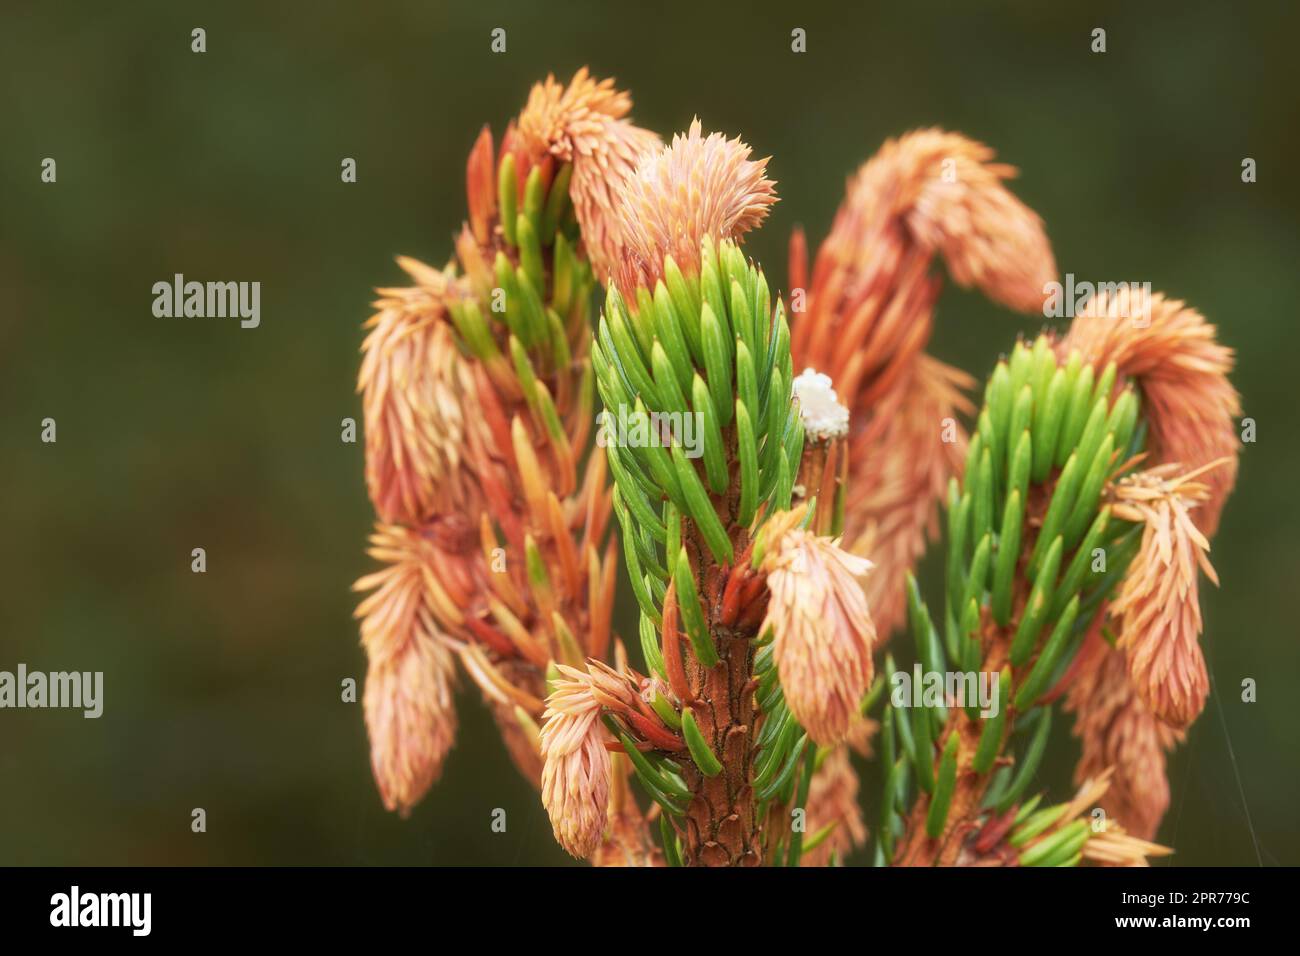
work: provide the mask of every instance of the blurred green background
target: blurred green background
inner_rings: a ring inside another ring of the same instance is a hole
[[[0,463],[0,668],[104,670],[105,716],[94,722],[69,711],[0,711],[0,864],[565,864],[535,793],[514,773],[472,688],[461,689],[462,732],[443,779],[407,822],[383,812],[370,776],[360,705],[340,702],[340,680],[365,674],[348,585],[371,566],[361,552],[371,519],[359,445],[340,443],[340,418],[361,415],[353,386],[372,287],[399,282],[398,252],[442,264],[464,213],[463,158],[484,121],[500,132],[537,78],[587,65],[633,91],[640,124],[669,133],[699,115],[707,127],[741,134],[770,162],[782,201],[748,248],[783,286],[788,231],[801,221],[815,243],[825,233],[849,173],[890,135],[937,123],[985,140],[1024,172],[1014,189],[1046,219],[1061,270],[1085,278],[1146,281],[1199,307],[1238,351],[1237,384],[1258,427],[1212,555],[1224,587],[1205,593],[1206,645],[1218,692],[1171,765],[1173,804],[1160,834],[1184,865],[1300,863],[1293,697],[1300,674],[1295,607],[1300,577],[1296,392],[1300,87],[1294,70],[1295,4],[1091,4],[989,4],[981,11],[941,3],[801,4],[420,3],[344,4],[232,3],[40,4],[9,1],[0,15]],[[1039,326],[950,287],[941,302],[935,352],[983,377],[1017,334]],[[262,327],[245,332],[234,320],[154,319],[150,286],[179,272],[196,279],[262,281]],[[1062,720],[1041,783],[1065,796],[1075,747]],[[357,158],[359,182],[340,183],[341,158]],[[190,573],[190,549],[207,548],[208,573]],[[508,52],[489,52],[489,30],[507,28]],[[1259,703],[1240,703],[1242,678],[1259,681]],[[42,158],[57,159],[58,184],[39,182]],[[40,443],[42,418],[57,419],[58,444]],[[1089,52],[1089,32],[1108,30],[1108,53]],[[807,54],[789,51],[794,26],[808,30]],[[208,833],[190,832],[192,807],[206,808]],[[207,29],[207,53],[190,53],[190,30]],[[1242,184],[1240,162],[1255,157],[1259,182]],[[507,833],[489,829],[496,807],[507,809]]]

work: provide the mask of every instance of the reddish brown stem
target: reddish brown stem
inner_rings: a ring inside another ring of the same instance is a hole
[[[713,668],[704,668],[692,653],[685,662],[686,676],[693,697],[692,712],[703,736],[724,766],[716,776],[706,777],[693,762],[686,762],[682,772],[692,793],[683,827],[683,862],[689,866],[756,866],[761,864],[761,841],[751,780],[755,727],[759,716],[752,679],[756,628],[723,625],[724,592],[734,575],[730,567],[713,563],[699,533],[692,527],[684,542],[698,576],[701,601],[719,661]],[[734,554],[745,554],[749,543],[747,532],[735,525],[734,516],[739,494],[739,469],[733,469],[733,484],[727,495],[715,504],[729,529]]]

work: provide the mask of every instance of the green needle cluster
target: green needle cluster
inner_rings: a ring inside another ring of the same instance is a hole
[[[630,424],[624,439],[606,442],[627,567],[642,616],[643,645],[652,644],[670,577],[675,583],[681,618],[698,658],[708,667],[716,660],[692,569],[683,558],[683,518],[689,521],[717,565],[732,565],[737,532],[749,530],[759,515],[788,507],[802,451],[803,430],[790,397],[792,384],[789,329],[781,302],[774,304],[762,270],[747,262],[734,242],[704,240],[699,275],[685,275],[669,256],[654,289],[620,290],[610,285],[591,353],[597,387],[610,419]],[[682,435],[694,435],[699,457],[692,457]],[[655,670],[658,654],[646,648],[647,664]]]
[[[580,235],[569,197],[570,164],[563,165],[547,188],[539,166],[532,169],[525,184],[522,209],[517,198],[515,160],[508,153],[501,162],[498,175],[498,203],[503,247],[482,275],[470,274],[476,295],[450,302],[450,313],[463,346],[469,354],[488,363],[507,361],[514,369],[530,409],[553,436],[563,432],[553,399],[540,381],[538,363],[543,371],[569,369],[574,329],[587,329],[591,297],[595,284],[591,264],[575,252]]]
[[[1116,389],[1116,369],[1112,363],[1099,374],[1076,352],[1060,363],[1047,335],[1028,345],[1021,342],[991,375],[968,451],[963,481],[949,485],[947,575],[942,641],[913,579],[908,580],[909,619],[918,658],[926,672],[981,671],[992,640],[1004,642],[996,715],[985,719],[969,769],[979,776],[989,775],[982,806],[1002,814],[1017,803],[1033,779],[1050,731],[1050,710],[1034,706],[1068,669],[1098,608],[1122,578],[1140,543],[1140,527],[1114,518],[1102,501],[1104,488],[1142,449],[1145,437],[1138,395],[1131,385]],[[903,835],[910,781],[930,799],[924,828],[931,838],[944,832],[957,767],[957,727],[944,706],[896,708],[886,703],[882,723],[882,752],[888,758],[876,862],[890,863],[897,839]],[[1035,855],[1030,863],[1078,860],[1074,829],[1070,837]],[[1013,733],[1028,739],[1014,764],[994,769]],[[979,708],[966,701],[965,720],[981,720]]]

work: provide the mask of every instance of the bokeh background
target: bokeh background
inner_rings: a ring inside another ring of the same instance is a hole
[[[1295,4],[954,4],[472,3],[226,3],[42,4],[7,0],[0,24],[0,668],[104,670],[106,713],[96,722],[69,711],[0,711],[0,864],[565,864],[534,792],[514,773],[472,688],[461,688],[462,732],[443,779],[408,821],[384,813],[370,777],[360,705],[340,702],[340,681],[365,674],[348,585],[370,567],[362,552],[371,517],[362,479],[362,446],[340,443],[340,419],[361,414],[353,385],[372,287],[399,282],[398,252],[442,264],[463,213],[463,158],[484,121],[501,130],[537,78],[587,65],[633,91],[640,124],[669,133],[697,116],[770,155],[782,202],[749,247],[783,286],[785,240],[796,222],[823,236],[851,171],[891,135],[935,123],[984,139],[1024,172],[1014,189],[1045,218],[1062,271],[1084,278],[1146,281],[1199,307],[1238,351],[1237,383],[1258,426],[1212,555],[1224,587],[1205,591],[1206,646],[1218,693],[1171,763],[1173,804],[1160,835],[1187,865],[1300,863],[1295,813],[1300,541],[1296,293],[1300,84],[1294,70]],[[934,351],[981,376],[1032,322],[951,287],[941,301]],[[262,327],[245,332],[234,320],[154,319],[150,286],[179,272],[191,278],[262,281]],[[1040,783],[1066,795],[1074,745],[1062,720]],[[340,183],[341,158],[357,158],[359,182]],[[190,550],[207,548],[208,573],[190,573]],[[1259,703],[1240,703],[1242,678],[1258,680]],[[507,53],[489,52],[490,29],[507,28]],[[57,159],[57,185],[39,182],[42,158]],[[42,418],[57,419],[58,444],[40,443]],[[1240,182],[1242,157],[1258,160],[1258,183]],[[1108,30],[1108,53],[1090,53],[1089,32]],[[807,54],[789,51],[794,26],[808,30]],[[193,27],[207,29],[207,53],[189,52]],[[207,810],[207,833],[190,832],[192,807]],[[490,831],[492,809],[507,810],[507,832]]]

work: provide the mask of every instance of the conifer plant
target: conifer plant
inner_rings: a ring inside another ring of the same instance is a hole
[[[843,863],[860,846],[877,865],[1135,865],[1171,851],[1154,840],[1169,799],[1164,758],[1203,708],[1210,687],[1200,646],[1200,575],[1217,582],[1206,553],[1237,470],[1232,356],[1203,317],[1182,303],[1127,287],[1094,296],[1067,327],[1014,343],[971,404],[972,378],[926,355],[942,273],[1017,311],[1038,311],[1057,271],[1041,221],[1005,187],[1013,172],[980,143],[934,129],[891,140],[859,172],[811,266],[803,233],[793,236],[786,294],[742,246],[776,201],[775,185],[744,143],[693,124],[666,144],[628,121],[628,96],[580,71],[569,84],[538,83],[497,151],[485,128],[467,163],[468,217],[444,270],[400,259],[414,286],[382,290],[362,358],[368,488],[379,520],[369,553],[384,566],[359,581],[362,640],[371,661],[364,702],[375,776],[387,807],[407,813],[435,782],[456,733],[451,691],[458,666],[482,691],[518,767],[537,788],[563,849],[598,865],[787,866]],[[1055,716],[1070,712],[1080,747],[1075,794],[1055,804],[1034,785]],[[930,541],[943,537],[944,592],[927,600],[912,573]],[[614,634],[613,604],[619,563],[629,596],[629,634]],[[880,762],[882,790],[859,793],[861,761]],[[895,630],[910,632],[910,646],[887,646]],[[902,692],[910,673],[926,687]]]

